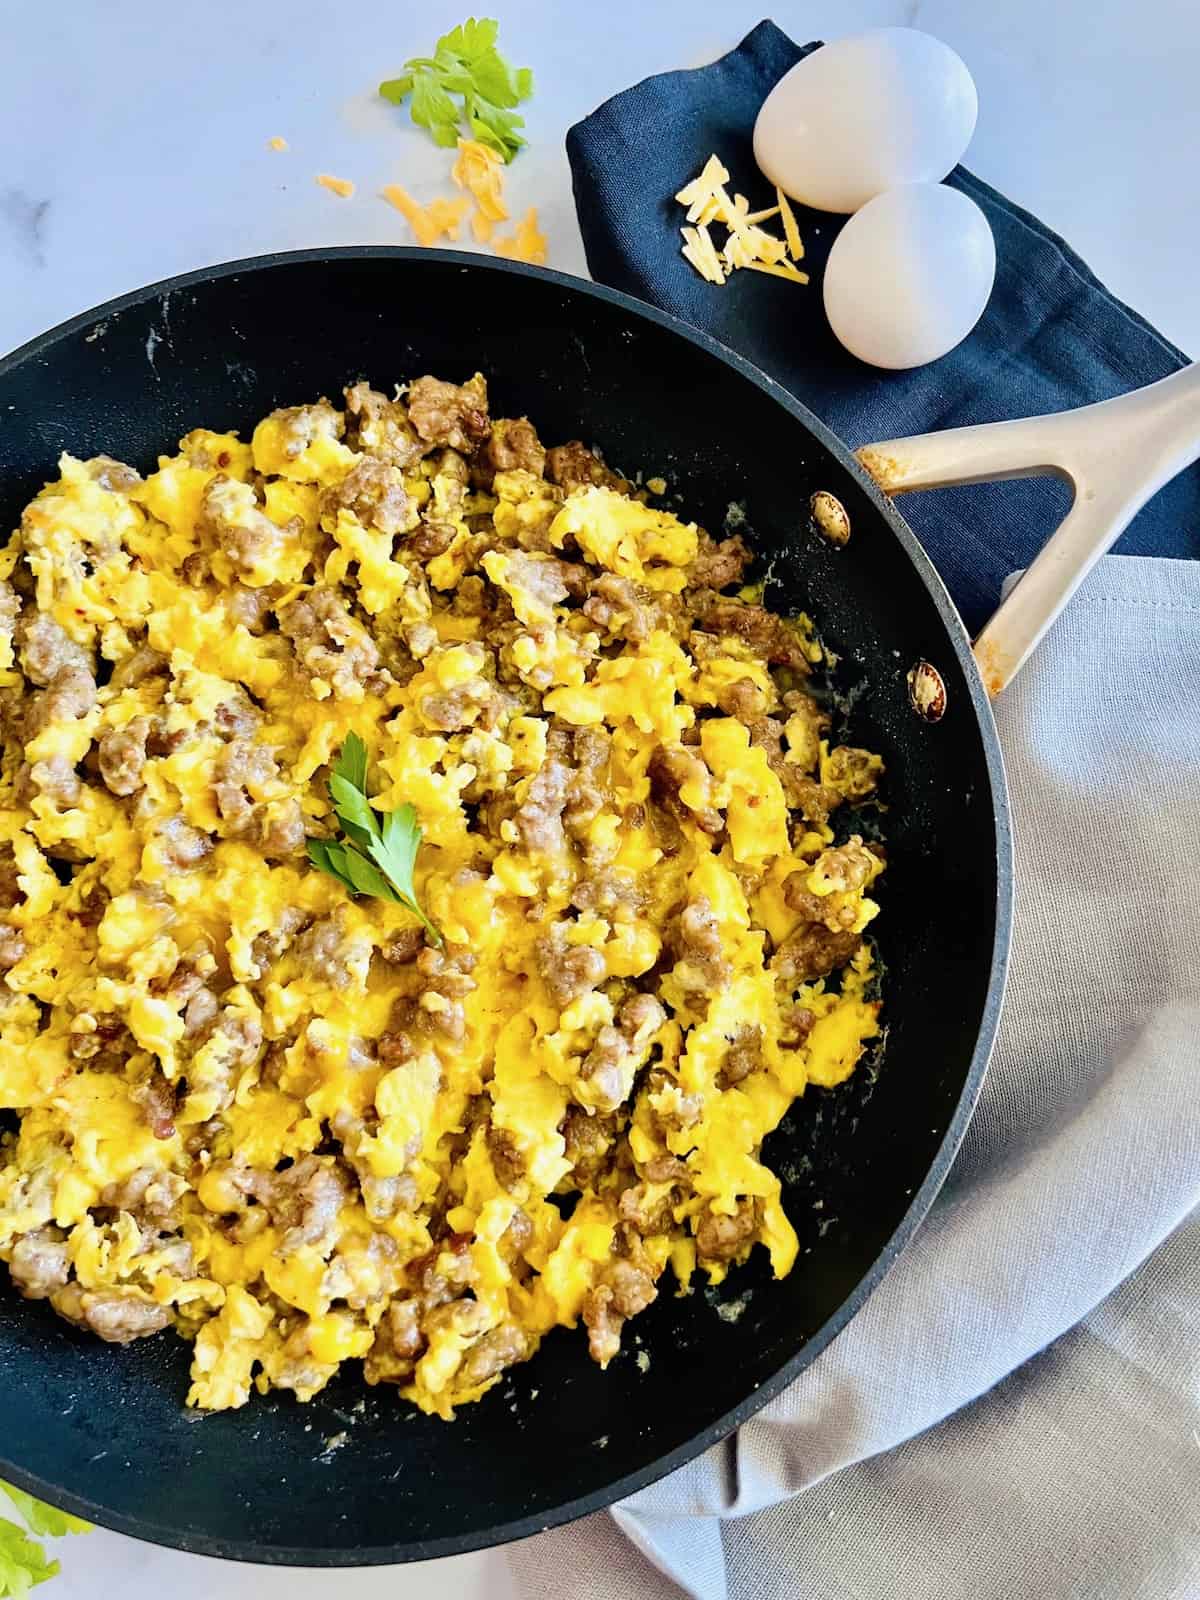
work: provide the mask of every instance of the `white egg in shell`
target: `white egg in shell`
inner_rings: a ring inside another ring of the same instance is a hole
[[[789,196],[817,209],[852,213],[876,195],[898,184],[941,181],[962,157],[974,131],[978,107],[976,87],[963,61],[947,44],[919,30],[895,27],[877,29],[828,43],[795,65],[770,92],[759,113],[754,132],[754,157],[765,175]]]
[[[823,285],[825,310],[834,333],[847,349],[864,361],[882,368],[907,369],[938,359],[965,338],[983,313],[994,283],[996,260],[994,240],[985,214],[969,196],[940,184],[914,184],[892,189],[871,200],[846,222],[830,250]]]

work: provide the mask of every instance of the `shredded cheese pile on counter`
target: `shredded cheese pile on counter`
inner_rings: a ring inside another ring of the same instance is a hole
[[[476,241],[491,244],[494,254],[542,266],[547,258],[547,239],[539,230],[536,207],[530,207],[511,235],[495,235],[495,225],[510,218],[503,200],[503,166],[498,156],[481,142],[459,139],[459,154],[450,174],[456,184],[470,195],[455,199],[439,196],[422,207],[399,185],[385,186],[382,194],[405,216],[419,245],[429,247],[443,237],[456,240],[472,199],[476,202],[470,225]]]
[[[730,272],[744,267],[804,284],[810,279],[793,264],[803,258],[804,251],[795,216],[784,193],[776,188],[777,205],[751,213],[747,199],[741,194],[730,195],[726,187],[730,174],[714,153],[697,176],[673,197],[687,208],[687,224],[680,229],[684,242],[681,253],[704,279],[715,284],[724,284]],[[727,239],[720,251],[708,230],[715,221],[727,229]],[[779,215],[784,232],[783,240],[763,229],[760,224]]]
[[[457,187],[468,190],[477,205],[471,224],[474,237],[481,243],[490,242],[496,222],[507,220],[509,213],[503,202],[502,162],[496,153],[480,142],[458,139],[459,154],[450,173]]]
[[[460,197],[437,196],[423,206],[400,184],[386,184],[380,194],[405,217],[419,246],[432,247],[444,239],[458,241],[462,225],[474,201],[470,222],[473,238],[480,244],[490,244],[495,255],[543,266],[547,259],[547,238],[539,229],[537,208],[531,206],[509,235],[496,234],[496,225],[509,220],[510,214],[503,200],[503,164],[498,154],[479,141],[458,139],[458,155],[450,174],[455,184],[467,193]],[[317,184],[341,198],[352,199],[357,189],[353,181],[322,173],[315,175]],[[274,151],[285,151],[288,147],[284,139],[272,138],[267,147]]]
[[[511,236],[498,236],[494,241],[494,253],[507,258],[544,266],[547,258],[547,239],[539,230],[536,208],[530,207]]]
[[[433,246],[443,236],[457,241],[459,230],[467,209],[467,201],[438,197],[422,208],[401,185],[393,184],[385,187],[382,192],[385,198],[401,212],[409,223],[419,244],[425,247]]]

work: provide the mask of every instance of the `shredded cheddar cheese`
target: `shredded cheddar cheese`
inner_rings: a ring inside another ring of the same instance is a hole
[[[809,281],[808,275],[800,271],[789,263],[780,262],[747,261],[742,264],[749,269],[784,278],[803,284]]]
[[[496,153],[478,141],[458,139],[458,154],[451,171],[452,180],[466,194],[456,199],[438,197],[422,207],[398,184],[385,186],[383,196],[406,217],[419,245],[429,247],[445,236],[455,241],[473,200],[474,206],[470,220],[472,235],[479,244],[491,244],[494,254],[539,265],[547,260],[547,240],[539,228],[536,208],[530,207],[510,235],[496,235],[496,225],[509,219],[510,214],[503,200],[503,165]]]
[[[494,242],[494,252],[499,255],[537,265],[545,264],[547,257],[547,239],[539,230],[536,207],[530,207],[512,235],[497,237]]]
[[[356,187],[353,181],[322,173],[317,175],[316,182],[321,186],[337,196],[347,199],[353,197]]]
[[[476,209],[472,219],[472,231],[478,242],[487,242],[491,239],[495,223],[508,219],[509,213],[503,202],[503,165],[497,153],[480,142],[458,139],[459,154],[450,173],[458,188],[466,189],[475,200]]]
[[[427,247],[434,245],[444,236],[457,241],[460,227],[467,209],[467,200],[452,200],[439,196],[425,206],[419,205],[401,185],[391,184],[382,189],[383,196],[404,215],[420,245]]]
[[[496,255],[540,265],[547,260],[547,239],[539,229],[536,208],[530,207],[510,235],[496,235],[496,225],[509,219],[510,214],[503,200],[503,164],[497,154],[479,141],[458,139],[458,154],[450,173],[455,184],[466,192],[461,198],[437,197],[422,207],[400,184],[386,185],[381,194],[406,217],[419,246],[431,247],[444,237],[455,241],[473,200],[474,208],[469,221],[475,242],[490,245]]]
[[[277,136],[272,138],[268,141],[268,148],[273,151],[278,152],[283,152],[288,150],[289,146],[287,140],[281,137]]]
[[[776,190],[777,204],[752,213],[746,196],[728,192],[729,171],[714,154],[697,176],[674,196],[677,202],[686,207],[686,224],[680,229],[683,240],[681,253],[705,280],[721,286],[731,272],[745,267],[806,284],[809,276],[792,265],[803,256],[803,246],[793,211],[781,191]],[[781,239],[765,230],[760,224],[776,216],[780,216],[785,238]],[[724,246],[719,249],[709,230],[715,222],[728,231]]]
[[[804,249],[793,210],[781,189],[777,185],[776,190],[779,212],[789,253],[795,262],[804,257]]]
[[[706,226],[701,225],[697,227],[685,227],[681,229],[685,242],[681,252],[705,279],[716,284],[724,284],[725,276],[717,251]]]

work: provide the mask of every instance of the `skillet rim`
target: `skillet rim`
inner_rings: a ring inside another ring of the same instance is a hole
[[[887,1244],[838,1310],[767,1380],[686,1443],[591,1494],[574,1498],[547,1513],[508,1520],[488,1529],[436,1539],[354,1549],[271,1545],[184,1533],[119,1514],[37,1476],[0,1453],[0,1473],[15,1486],[102,1527],[168,1548],[251,1564],[344,1568],[397,1564],[465,1554],[514,1542],[601,1510],[668,1475],[732,1433],[803,1373],[855,1316],[912,1239],[946,1179],[977,1102],[998,1029],[1006,985],[1013,912],[1013,837],[1006,776],[993,713],[961,617],[929,556],[892,501],[880,491],[849,448],[818,417],[764,371],[708,333],[622,291],[552,269],[467,252],[408,246],[354,245],[275,252],[213,264],[156,281],[87,309],[38,334],[0,359],[0,377],[7,376],[93,324],[151,300],[211,282],[290,265],[375,260],[430,262],[480,273],[507,273],[547,282],[569,292],[601,300],[694,345],[757,386],[816,438],[861,488],[900,545],[933,600],[948,643],[963,670],[985,759],[994,825],[996,861],[996,924],[980,1026],[960,1097],[930,1167]]]

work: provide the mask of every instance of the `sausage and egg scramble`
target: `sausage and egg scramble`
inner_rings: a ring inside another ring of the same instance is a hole
[[[356,383],[341,410],[325,400],[272,413],[249,442],[197,428],[146,478],[109,458],[63,459],[0,557],[0,689],[4,734],[0,850],[0,1251],[17,1290],[104,1339],[126,1343],[171,1325],[194,1343],[192,1406],[240,1407],[253,1386],[313,1397],[348,1358],[435,1414],[477,1398],[555,1326],[582,1323],[601,1365],[618,1353],[623,1322],[699,1269],[716,1281],[761,1243],[777,1276],[791,1270],[798,1245],[759,1147],[807,1084],[842,1082],[879,1029],[866,927],[883,855],[845,817],[876,790],[880,758],[828,740],[829,720],[806,685],[821,652],[805,619],[782,620],[742,586],[750,552],[739,535],[715,541],[618,476],[578,441],[546,450],[528,419],[490,420],[483,378],[459,386],[423,376],[393,398]],[[414,885],[428,928],[402,903],[350,892],[305,852],[336,835],[329,770],[354,734],[367,746],[366,790],[380,817],[412,805],[422,828]]]

